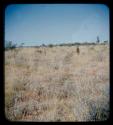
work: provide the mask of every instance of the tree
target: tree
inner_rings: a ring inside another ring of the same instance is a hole
[[[46,47],[46,45],[44,44],[42,44],[42,47]]]
[[[99,36],[97,36],[97,43],[101,42],[100,41]]]
[[[108,42],[109,41],[104,41],[104,44],[107,44]]]
[[[5,50],[13,49],[16,48],[17,44],[12,43],[12,41],[6,41],[5,44]]]
[[[52,48],[54,46],[51,44],[47,45]]]
[[[21,43],[19,47],[23,47],[24,43]]]

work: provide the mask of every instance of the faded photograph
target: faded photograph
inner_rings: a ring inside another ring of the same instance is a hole
[[[5,64],[4,62],[5,78],[4,84],[5,98],[5,116],[9,121],[48,122],[80,122],[101,121],[105,121],[109,119],[110,107],[110,89],[109,56],[110,51],[109,10],[108,6],[101,4],[9,4],[5,9],[5,25],[4,48]]]

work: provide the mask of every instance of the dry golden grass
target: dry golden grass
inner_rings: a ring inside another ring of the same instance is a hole
[[[107,120],[109,117],[109,45],[94,45],[96,46],[90,45],[92,46],[80,46],[80,51],[79,56],[76,52],[76,46],[68,47],[65,46],[61,47],[33,48],[17,48],[13,50],[5,51],[5,110],[6,118],[13,121],[84,121]]]

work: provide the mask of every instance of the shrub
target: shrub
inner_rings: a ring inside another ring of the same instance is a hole
[[[107,44],[108,42],[109,41],[104,41],[104,44]]]
[[[12,41],[6,41],[5,48],[5,50],[13,49],[16,48],[17,44],[12,43]]]
[[[51,44],[47,45],[51,48],[54,46]]]

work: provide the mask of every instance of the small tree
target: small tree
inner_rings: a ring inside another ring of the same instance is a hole
[[[97,36],[97,43],[101,42],[100,41],[99,36]]]
[[[47,45],[50,47],[53,47],[53,45],[51,44]]]
[[[23,47],[24,43],[21,43],[19,47]]]
[[[44,44],[42,44],[42,47],[46,47],[46,45]]]
[[[5,50],[13,49],[16,48],[17,44],[13,44],[12,41],[6,41],[5,46]]]
[[[108,42],[109,41],[104,41],[104,44],[107,44]]]

